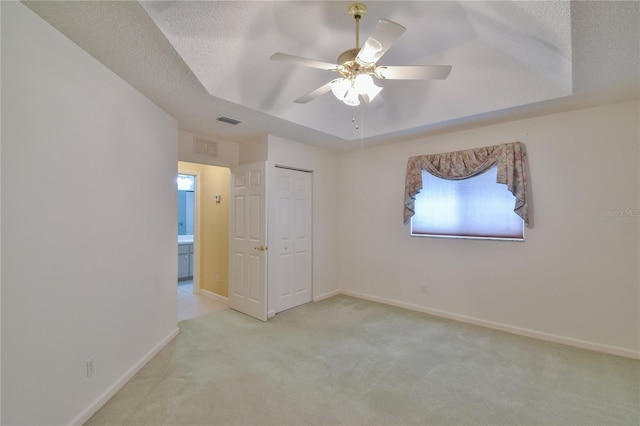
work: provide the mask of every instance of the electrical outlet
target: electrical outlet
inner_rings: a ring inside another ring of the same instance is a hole
[[[422,294],[426,294],[427,292],[427,287],[426,285],[422,285],[420,289],[420,290]]]
[[[93,356],[86,361],[86,372],[87,378],[92,376],[95,372],[95,360]]]
[[[216,284],[217,283],[220,281],[220,276],[218,272],[215,277]]]

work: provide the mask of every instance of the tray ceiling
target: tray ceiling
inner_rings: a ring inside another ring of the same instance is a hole
[[[453,67],[447,80],[421,81],[382,81],[381,99],[358,107],[347,107],[328,93],[304,105],[292,101],[336,77],[336,73],[268,60],[273,53],[280,52],[334,63],[340,53],[355,46],[355,24],[346,11],[351,2],[282,1],[68,2],[25,2],[25,4],[175,117],[184,130],[237,141],[266,133],[343,150],[356,140],[365,143],[385,143],[430,132],[548,112],[638,97],[639,2],[493,1],[371,1],[360,25],[360,40],[364,41],[379,19],[387,18],[408,28],[379,62],[383,65],[412,65],[445,64]],[[215,117],[223,115],[242,121],[236,127],[214,121]]]

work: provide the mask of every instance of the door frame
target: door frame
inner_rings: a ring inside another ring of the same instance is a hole
[[[177,174],[181,174],[195,176],[194,201],[194,220],[193,243],[193,293],[196,294],[200,293],[200,219],[200,205],[201,201],[200,186],[201,179],[200,172],[193,170],[178,168]]]

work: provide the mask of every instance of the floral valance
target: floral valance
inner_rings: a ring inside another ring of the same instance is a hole
[[[514,212],[524,220],[525,224],[529,224],[527,197],[527,174],[525,165],[526,149],[525,145],[519,141],[511,143],[461,151],[412,157],[408,159],[405,186],[404,222],[407,223],[415,213],[414,209],[415,197],[422,188],[422,170],[426,170],[434,176],[450,180],[457,180],[469,178],[480,174],[497,164],[497,183],[506,184],[509,190],[516,198]]]

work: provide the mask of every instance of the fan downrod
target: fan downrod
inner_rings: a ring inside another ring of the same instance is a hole
[[[359,20],[367,13],[367,8],[365,4],[361,3],[352,3],[348,8],[348,14],[355,20],[356,28],[356,47],[342,52],[338,58],[337,63],[343,66],[347,66],[349,68],[353,68],[356,66],[355,59],[358,54],[360,50],[359,39]]]
[[[356,48],[359,48],[359,22],[362,17],[366,14],[367,8],[365,4],[359,3],[354,3],[349,6],[348,10],[348,14],[355,20],[356,28]]]
[[[373,73],[375,66],[363,67],[355,60],[361,48],[359,44],[359,21],[367,13],[367,7],[362,3],[352,3],[348,9],[348,14],[355,20],[356,28],[356,47],[342,52],[338,58],[337,62],[340,66],[338,71],[343,77],[351,80],[359,74],[365,73],[369,74]]]

